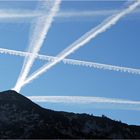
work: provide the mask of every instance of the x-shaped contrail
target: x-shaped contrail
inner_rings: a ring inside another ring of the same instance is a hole
[[[87,43],[92,39],[93,39],[100,34],[104,32],[115,24],[124,16],[127,14],[129,14],[131,12],[140,5],[140,0],[137,0],[136,2],[131,5],[127,8],[114,15],[109,18],[108,18],[95,28],[94,28],[85,34],[79,39],[73,43],[65,49],[60,53],[57,55],[57,59],[54,60],[54,61],[47,64],[46,64],[40,68],[32,74],[31,75],[31,76],[26,79],[21,87],[29,83],[40,75],[42,74],[51,68],[64,59],[68,56],[75,51],[80,48]]]
[[[140,5],[140,0],[138,0],[127,8],[116,14],[112,16],[101,24],[94,28],[79,39],[55,57],[52,56],[40,55],[38,53],[42,45],[46,35],[51,25],[53,18],[58,10],[60,4],[60,0],[56,0],[58,1],[55,1],[53,6],[51,6],[49,14],[47,16],[41,13],[35,11],[34,13],[28,14],[27,10],[23,15],[21,12],[20,16],[10,12],[10,9],[9,12],[13,16],[9,16],[8,11],[6,12],[8,13],[2,13],[2,11],[0,11],[0,18],[33,18],[37,18],[36,24],[34,26],[34,32],[32,37],[35,38],[30,42],[29,52],[23,52],[12,50],[0,49],[1,54],[2,52],[21,56],[25,56],[25,60],[22,71],[15,87],[16,90],[20,90],[22,86],[23,86],[31,81],[58,63],[58,62],[63,61],[64,63],[80,65],[92,67],[96,68],[112,70],[117,71],[127,72],[135,74],[140,74],[140,70],[139,69],[135,69],[123,67],[109,65],[96,63],[92,62],[87,62],[78,60],[66,59],[65,58],[79,48],[90,41],[90,40],[94,38],[99,34],[105,31],[118,21],[121,18],[132,11],[138,6]],[[92,96],[92,100],[89,99],[91,98],[76,97],[79,101],[81,104],[81,101],[88,102],[90,101],[93,102],[117,103],[124,104],[137,104],[139,105],[140,103],[135,101],[128,101],[112,99],[93,97]],[[38,58],[44,60],[49,60],[50,62],[42,67],[27,78],[29,72],[32,65],[36,58]],[[46,4],[50,4],[53,2],[50,0],[46,1],[49,2]],[[68,100],[72,99],[70,98],[72,97],[68,96]],[[38,99],[41,101],[43,99],[39,97]],[[54,100],[59,98],[60,100],[59,96],[52,100]],[[66,97],[64,97],[65,101]],[[76,98],[74,96],[74,98],[72,100]],[[37,33],[42,32],[39,34]],[[47,97],[46,100],[48,99]]]

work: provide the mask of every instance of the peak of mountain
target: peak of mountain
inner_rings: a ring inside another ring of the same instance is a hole
[[[29,110],[30,109],[34,109],[32,108],[36,109],[38,108],[40,109],[41,107],[34,103],[32,101],[21,94],[13,90],[8,90],[6,91],[0,92],[0,105],[5,105],[3,104],[11,105],[15,105],[16,107],[21,109],[21,110],[25,109]]]
[[[0,92],[0,138],[2,139],[6,138],[7,139],[15,138],[13,139],[21,139],[25,138],[30,139],[35,138],[33,139],[50,138],[58,139],[67,138],[89,138],[87,139],[94,138],[122,138],[120,139],[129,138],[140,138],[140,127],[138,126],[130,126],[126,124],[116,121],[114,121],[106,117],[107,116],[98,117],[86,114],[79,114],[64,112],[60,112],[47,109],[45,109],[41,107],[22,95],[12,90],[7,90],[9,91]]]
[[[0,92],[0,100],[4,99],[5,100],[19,100],[21,98],[26,98],[24,96],[20,94],[13,90],[8,90],[6,91]]]
[[[0,92],[0,97],[5,96],[10,96],[16,95],[20,94],[13,90],[8,90],[6,91]]]

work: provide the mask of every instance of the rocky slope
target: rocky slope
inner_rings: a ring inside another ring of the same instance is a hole
[[[130,126],[126,124],[116,121],[114,121],[104,116],[100,117],[97,117],[86,114],[79,114],[63,112],[54,111],[42,108],[25,97],[15,91],[9,90],[10,91],[1,92],[0,95],[0,138],[19,138],[17,139],[26,138],[39,138],[93,138],[140,138],[140,127],[138,126]]]

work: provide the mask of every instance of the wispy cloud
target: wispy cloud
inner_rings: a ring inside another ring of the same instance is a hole
[[[42,15],[43,13],[40,11],[26,10],[22,10],[18,9],[20,10],[6,9],[0,9],[0,20],[1,18],[4,19],[8,19],[6,18],[10,19],[8,18],[12,19],[17,18],[15,19],[20,18],[18,19],[25,18],[23,19],[28,18],[34,18]]]
[[[117,10],[96,10],[90,11],[92,10],[88,11],[82,11],[74,10],[71,10],[67,11],[60,11],[57,15],[57,17],[62,18],[72,18],[77,17],[75,18],[80,17],[88,17],[103,16],[108,16],[116,13],[117,12],[119,11]]]
[[[79,18],[84,17],[82,18],[86,17],[88,18],[91,17],[97,17],[99,18],[101,16],[109,16],[111,15],[119,12],[119,10],[113,10],[115,9],[110,10],[112,9],[108,9],[106,10],[91,10],[87,11],[89,10],[82,11],[78,10],[80,11],[76,10],[62,11],[58,12],[57,17],[60,18]],[[138,10],[135,10],[131,13],[134,14],[140,14],[140,9],[136,9]]]
[[[44,102],[59,103],[78,103],[83,104],[98,103],[112,103],[121,104],[125,104],[140,105],[140,101],[125,100],[121,99],[110,98],[100,97],[94,97],[90,96],[92,97],[82,96],[26,96],[30,99],[36,102]]]
[[[73,65],[86,67],[90,68],[94,68],[103,70],[107,70],[119,72],[123,72],[132,74],[136,74],[140,75],[140,69],[137,69],[125,67],[118,66],[105,64],[97,63],[93,62],[85,61],[70,59],[64,59],[62,61],[64,64],[68,64]],[[3,53],[6,54],[17,56],[26,57],[32,54],[28,52],[27,52],[12,50],[0,48],[0,53],[3,54]],[[46,55],[36,54],[36,58],[42,60],[47,61],[51,61],[49,62],[55,61],[56,58],[57,60],[57,57],[51,56]]]
[[[103,10],[87,10],[83,11],[77,10],[64,10],[57,13],[56,16],[57,19],[60,20],[62,19],[62,21],[66,19],[67,20],[73,20],[73,18],[76,19],[81,19],[86,20],[84,19],[93,20],[97,20],[101,17],[104,17],[109,16],[118,12],[120,11],[118,10],[110,9],[107,9]],[[25,20],[30,20],[41,16],[46,14],[47,13],[42,10],[27,10],[21,9],[23,10],[19,9],[0,9],[0,22],[11,21],[9,22],[13,21],[15,21],[13,22],[18,21],[18,22],[22,20],[23,22],[23,18]],[[140,14],[140,9],[137,9],[132,12],[133,16],[134,15]]]
[[[108,107],[114,109],[115,107],[115,105],[119,107],[119,109],[123,109],[136,110],[140,110],[140,101],[125,100],[121,99],[109,98],[100,97],[96,97],[88,96],[90,97],[84,96],[28,96],[26,97],[33,101],[39,103],[57,103],[61,104],[59,103],[70,104],[76,104],[83,105],[81,104],[88,105],[96,104],[97,106],[97,102],[99,104],[104,104],[106,107],[108,104],[112,104]],[[103,108],[104,108],[104,106],[100,107]]]
[[[76,10],[72,9],[74,10],[67,10],[59,11],[56,15],[57,18],[62,19],[80,18],[86,19],[84,18],[94,17],[94,21],[96,16],[98,18],[104,16],[109,16],[118,12],[120,11],[118,10],[111,9],[97,10],[83,10],[85,11]],[[0,21],[1,19],[4,20],[21,20],[22,18],[25,19],[32,19],[43,15],[47,13],[42,10],[27,10],[21,9],[23,10],[19,9],[0,9]],[[140,14],[140,9],[137,9],[133,11],[132,14]]]
[[[127,14],[129,14],[131,12],[140,5],[140,0],[137,0],[136,2],[129,6],[129,7],[114,15],[109,18],[108,18],[95,28],[94,28],[90,31],[88,32],[75,42],[59,54],[57,55],[57,59],[54,60],[56,61],[51,62],[47,64],[46,64],[35,72],[29,77],[27,79],[22,86],[23,86],[29,83],[33,80],[35,79],[42,74],[55,65],[64,59],[69,55],[87,43],[92,39],[99,35],[100,34],[104,32],[108,29],[113,25],[117,23],[121,18]]]

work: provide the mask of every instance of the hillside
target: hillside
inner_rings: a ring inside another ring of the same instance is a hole
[[[63,112],[53,111],[54,110],[45,109],[32,102],[32,101],[18,93],[14,91],[10,90],[9,91],[5,91],[0,93],[0,138],[31,138],[67,138],[140,138],[140,126],[130,126],[126,124],[116,121],[110,119],[104,116],[103,117],[99,117],[93,116],[86,114],[79,114]]]

